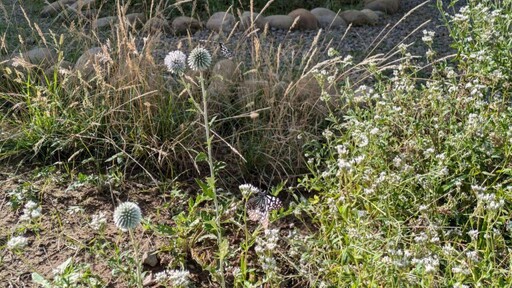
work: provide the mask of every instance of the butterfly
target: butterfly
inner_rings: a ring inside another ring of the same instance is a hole
[[[220,51],[221,56],[228,59],[232,59],[234,56],[233,52],[223,43],[221,42],[217,42],[219,43]]]
[[[282,203],[280,199],[274,196],[266,194],[266,193],[261,191],[247,201],[246,206],[247,214],[250,220],[260,222],[265,229],[268,228],[269,220],[269,216],[272,211],[280,209],[282,207]]]

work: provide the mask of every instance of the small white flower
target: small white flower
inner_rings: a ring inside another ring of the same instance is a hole
[[[32,219],[39,218],[41,215],[42,210],[40,206],[36,203],[30,200],[24,205],[23,214],[20,218],[21,221],[28,221]]]
[[[328,50],[327,55],[328,53],[328,57],[334,57],[340,54],[339,53],[339,52],[333,48],[331,46]]]
[[[239,186],[239,190],[241,191],[242,195],[247,196],[254,195],[252,194],[257,194],[261,193],[261,190],[258,188],[250,184],[243,184]]]
[[[26,237],[20,236],[14,236],[16,237],[12,237],[7,243],[7,249],[12,250],[18,250],[22,249],[28,245],[28,241]]]
[[[84,209],[79,206],[69,206],[67,210],[67,213],[70,215],[72,215],[84,212]]]
[[[363,147],[367,146],[369,142],[368,137],[366,135],[362,134],[360,134],[357,139],[356,141],[357,145],[358,146],[362,148]]]
[[[472,240],[476,240],[478,236],[479,232],[478,230],[470,230],[468,233],[467,231],[468,237],[469,235]]]
[[[106,225],[107,221],[107,219],[104,212],[99,212],[98,214],[94,214],[92,217],[91,222],[88,224],[95,230],[99,230]]]
[[[190,282],[189,278],[190,274],[190,272],[186,270],[165,270],[160,272],[159,272],[154,275],[156,281],[160,283],[167,281],[171,283],[172,287],[186,287],[188,286]]]

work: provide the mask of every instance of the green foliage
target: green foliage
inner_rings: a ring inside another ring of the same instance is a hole
[[[292,239],[292,250],[302,251],[294,261],[304,261],[298,272],[316,286],[345,287],[352,285],[369,287],[440,286],[466,287],[474,285],[498,286],[511,282],[509,242],[510,208],[506,205],[512,197],[509,175],[511,157],[511,132],[508,123],[512,122],[509,62],[496,60],[510,52],[510,43],[503,35],[508,34],[511,2],[502,3],[470,1],[470,5],[450,21],[452,34],[466,36],[454,38],[459,50],[457,68],[445,63],[432,64],[432,76],[425,82],[414,77],[419,71],[411,62],[404,46],[402,61],[392,76],[376,75],[379,80],[372,88],[361,86],[355,91],[345,90],[345,105],[334,112],[331,118],[332,124],[324,134],[325,138],[307,152],[312,174],[303,180],[302,185],[317,195],[296,208],[301,218],[307,215],[316,228],[316,233]],[[485,33],[497,36],[493,41],[485,41]],[[471,33],[473,45],[466,45]]]

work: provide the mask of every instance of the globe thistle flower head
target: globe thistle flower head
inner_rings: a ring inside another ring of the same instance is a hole
[[[179,50],[175,50],[168,53],[165,58],[164,62],[167,67],[168,71],[174,74],[181,74],[185,71],[186,67],[186,62],[187,58],[185,54]]]
[[[118,206],[115,210],[114,215],[114,221],[116,226],[123,231],[126,231],[135,228],[140,222],[142,218],[141,210],[136,203],[130,202],[124,202]]]
[[[192,50],[189,56],[188,60],[188,64],[190,68],[196,71],[203,71],[207,69],[208,69],[211,64],[212,60],[212,58],[210,54],[207,49],[204,48],[199,46]]]

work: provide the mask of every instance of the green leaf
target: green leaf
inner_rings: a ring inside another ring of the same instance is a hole
[[[219,254],[218,252],[219,260],[221,260],[222,261],[226,256],[228,253],[229,248],[229,244],[226,238],[223,238],[219,245]]]
[[[205,161],[206,162],[208,158],[207,154],[203,152],[201,152],[197,154],[194,160],[196,163]]]
[[[31,273],[32,281],[46,288],[51,288],[51,283],[45,279],[39,274],[35,272]]]

